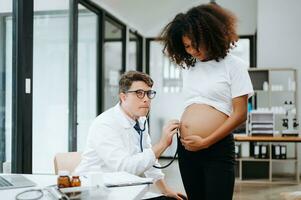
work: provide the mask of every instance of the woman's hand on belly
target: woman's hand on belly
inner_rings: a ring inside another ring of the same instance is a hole
[[[189,135],[182,138],[180,139],[182,144],[186,150],[191,151],[196,151],[208,148],[210,146],[206,138],[202,138],[201,136],[195,135]]]

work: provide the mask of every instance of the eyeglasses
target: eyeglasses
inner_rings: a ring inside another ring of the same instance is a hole
[[[137,89],[139,90],[131,91],[127,91],[124,93],[134,93],[132,92],[136,93],[136,94],[139,99],[143,99],[145,96],[146,93],[148,95],[146,96],[150,99],[153,99],[155,97],[156,93],[156,91],[152,90],[145,91],[141,89]]]

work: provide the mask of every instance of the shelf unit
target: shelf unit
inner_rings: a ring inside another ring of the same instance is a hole
[[[291,141],[292,138],[285,139],[284,137],[277,138],[286,128],[282,126],[283,122],[282,120],[287,117],[285,111],[284,102],[292,101],[294,105],[296,113],[298,113],[298,98],[297,73],[296,69],[290,68],[249,68],[249,74],[253,85],[254,93],[255,93],[253,97],[249,99],[248,109],[253,110],[261,108],[260,112],[274,112],[273,124],[270,119],[256,119],[250,116],[250,111],[248,114],[248,118],[245,124],[245,135],[251,135],[250,133],[255,130],[261,128],[259,127],[269,125],[274,126],[267,135],[262,130],[262,132],[252,136],[245,141],[235,141],[238,142],[248,142],[249,145],[240,145],[241,149],[244,147],[245,156],[247,146],[248,146],[249,155],[253,156],[254,147],[258,143],[266,143],[270,155],[272,151],[272,145],[276,143],[294,143],[294,145],[287,145],[287,152],[295,152],[295,158],[289,158],[285,160],[280,160],[272,159],[271,154],[268,159],[254,158],[250,157],[237,159],[239,166],[239,179],[246,178],[267,177],[267,180],[254,180],[256,181],[247,180],[248,182],[275,183],[276,177],[272,175],[273,167],[282,163],[288,164],[289,166],[295,165],[295,175],[294,180],[287,181],[293,183],[299,182],[298,156],[297,145],[298,141]],[[243,167],[246,171],[242,177],[242,164],[244,163]],[[261,139],[265,137],[269,138],[265,142]],[[280,183],[288,183],[285,181],[280,181]],[[264,177],[262,175],[264,170]],[[249,171],[253,171],[250,174]]]
[[[282,120],[286,115],[283,113],[277,112],[272,108],[280,108],[284,110],[284,101],[295,103],[295,110],[298,114],[298,98],[297,73],[296,69],[290,68],[250,68],[249,73],[252,83],[255,95],[250,99],[251,106],[253,110],[259,108],[265,108],[270,110],[268,111],[273,111],[275,115],[274,129],[280,132],[285,129],[282,125]],[[246,124],[246,132],[249,133],[250,131],[248,123],[250,122],[249,118]]]
[[[299,172],[298,163],[299,165],[298,156],[298,145],[301,141],[301,137],[297,137],[265,136],[249,136],[235,135],[234,139],[235,139],[236,142],[261,142],[268,143],[268,146],[269,158],[263,159],[251,157],[245,157],[237,158],[236,161],[238,161],[239,167],[239,177],[238,177],[240,181],[254,183],[274,183],[285,184],[283,183],[292,184],[299,184],[300,182]],[[244,162],[265,162],[269,164],[268,170],[269,174],[268,175],[268,179],[247,180],[243,179],[243,169],[242,167]],[[273,159],[272,156],[272,144],[275,143],[283,143],[281,142],[290,143],[294,143],[295,150],[294,155],[295,156],[291,158],[281,159]],[[278,180],[278,178],[277,177],[273,177],[273,166],[278,164],[279,163],[294,163],[295,171],[293,180]]]

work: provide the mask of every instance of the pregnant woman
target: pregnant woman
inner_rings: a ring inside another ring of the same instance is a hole
[[[164,45],[164,51],[171,60],[183,68],[183,91],[186,98],[185,106],[185,110],[181,118],[181,125],[180,132],[181,138],[179,144],[179,165],[182,178],[187,195],[190,200],[232,200],[235,177],[234,170],[234,142],[232,132],[235,128],[246,120],[247,116],[247,103],[248,99],[253,93],[253,89],[247,69],[247,65],[239,58],[229,53],[230,49],[235,46],[235,43],[238,39],[235,28],[236,22],[235,16],[227,10],[214,3],[211,3],[191,8],[186,14],[181,13],[176,16],[163,30],[160,37]]]

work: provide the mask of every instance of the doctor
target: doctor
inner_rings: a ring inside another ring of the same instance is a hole
[[[120,102],[115,106],[100,114],[93,122],[90,129],[87,141],[87,146],[82,156],[82,160],[75,172],[82,174],[97,168],[104,172],[109,172],[124,171],[139,176],[143,175],[154,179],[156,185],[165,197],[157,198],[162,199],[172,197],[171,199],[182,199],[182,194],[175,192],[168,187],[164,180],[164,175],[161,170],[153,167],[153,165],[159,166],[157,159],[172,142],[172,136],[176,133],[179,126],[179,121],[175,120],[171,121],[163,127],[162,136],[159,142],[152,147],[148,131],[148,126],[146,122],[150,107],[151,100],[155,97],[156,93],[152,88],[153,84],[153,80],[145,73],[134,71],[129,71],[122,75],[119,84],[119,94]]]

